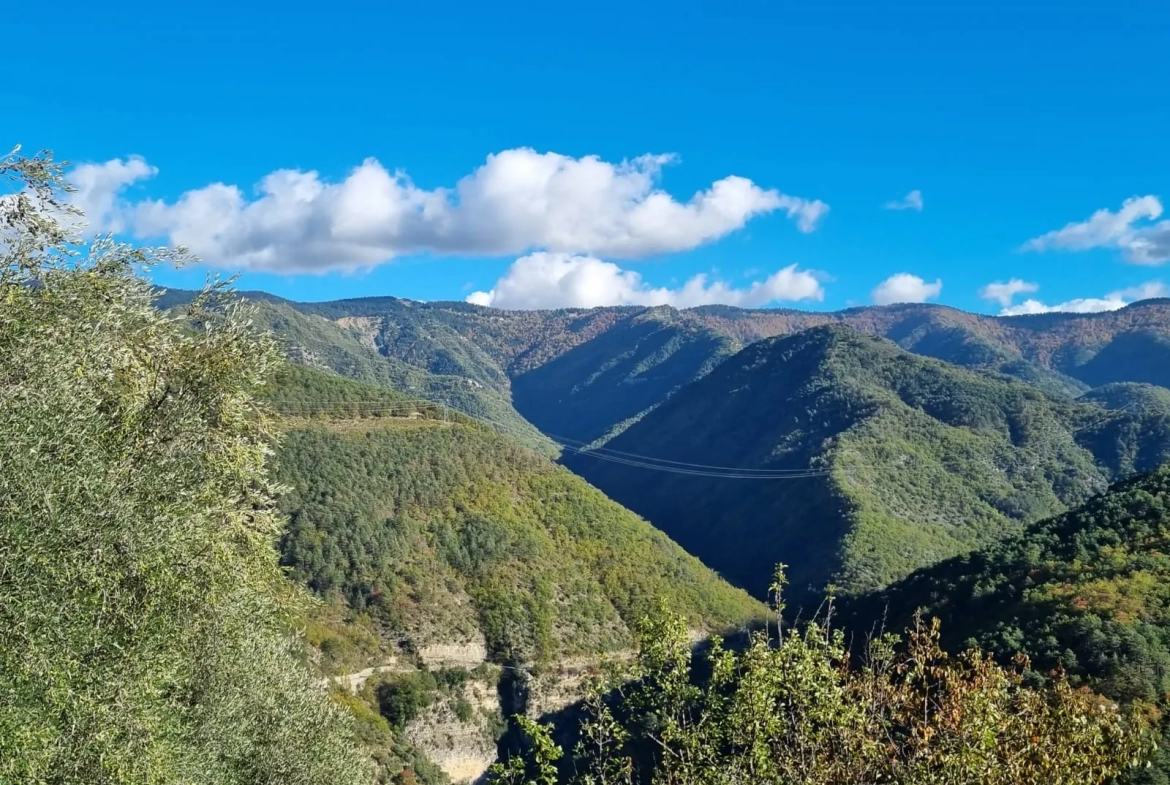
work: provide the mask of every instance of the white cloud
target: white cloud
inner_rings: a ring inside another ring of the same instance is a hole
[[[125,160],[113,159],[101,164],[83,164],[75,167],[68,173],[68,181],[76,190],[70,197],[71,203],[83,212],[88,234],[95,234],[107,232],[122,232],[128,228],[126,218],[131,209],[120,197],[121,192],[129,185],[157,174],[157,169],[138,156],[132,156]]]
[[[1139,300],[1170,296],[1170,288],[1159,281],[1151,281],[1140,285],[1112,292],[1101,298],[1078,298],[1052,305],[1048,305],[1035,299],[1029,299],[1015,306],[1005,307],[1000,314],[1006,316],[1056,312],[1091,313],[1116,310]]]
[[[367,159],[340,182],[325,182],[316,171],[279,170],[264,177],[251,198],[238,186],[217,182],[185,193],[172,202],[158,200],[129,205],[116,202],[119,185],[133,179],[93,176],[104,167],[126,166],[121,162],[90,166],[83,176],[96,181],[79,205],[93,205],[105,215],[116,204],[119,220],[141,238],[165,237],[216,265],[279,271],[313,271],[370,266],[403,254],[424,253],[494,256],[540,250],[630,258],[691,249],[742,228],[752,217],[782,210],[803,232],[811,232],[828,210],[827,204],[761,188],[745,177],[725,176],[683,203],[658,187],[659,173],[672,156],[645,156],[614,164],[590,155],[579,159],[520,147],[489,156],[484,164],[450,188],[420,189],[401,171],[390,172],[375,159]],[[140,171],[146,162],[134,158]]]
[[[886,305],[898,303],[921,303],[938,296],[942,288],[942,280],[938,279],[932,283],[928,283],[918,276],[906,273],[898,273],[887,278],[874,289],[871,296],[874,303],[878,305]]]
[[[884,209],[893,210],[909,210],[922,211],[924,204],[921,191],[916,189],[909,192],[903,199],[889,202],[884,205]]]
[[[994,282],[986,285],[978,292],[981,298],[998,302],[1003,307],[1008,308],[1016,294],[1033,293],[1039,290],[1038,284],[1021,280],[1016,277],[1006,282]]]
[[[669,305],[680,308],[711,304],[723,304],[755,308],[775,301],[823,300],[824,292],[816,274],[798,269],[796,265],[785,267],[764,280],[755,282],[744,288],[735,288],[722,281],[712,280],[705,274],[696,275],[676,289],[652,287],[644,282],[640,274],[593,257],[560,253],[537,252],[517,259],[489,292],[477,291],[466,297],[468,303],[518,310],[574,307],[581,308],[620,305]]]
[[[1139,285],[1123,289],[1113,293],[1112,296],[1117,296],[1132,301],[1137,301],[1147,299],[1170,297],[1170,289],[1161,281],[1149,281]]]
[[[1099,210],[1083,222],[1073,223],[1030,240],[1022,246],[1022,250],[1035,251],[1059,250],[1080,251],[1101,248],[1112,248],[1121,250],[1125,259],[1134,264],[1157,265],[1170,261],[1170,220],[1148,223],[1160,217],[1164,208],[1157,197],[1148,195],[1127,199],[1116,213],[1106,209]]]

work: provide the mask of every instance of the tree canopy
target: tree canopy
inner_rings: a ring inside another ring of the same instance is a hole
[[[155,308],[155,291],[139,273],[143,268],[184,260],[181,250],[130,247],[103,236],[82,244],[75,235],[79,216],[66,205],[61,166],[46,154],[25,158],[14,153],[0,161],[0,178],[14,193],[0,199],[0,783],[282,783],[370,783],[368,762],[351,744],[344,712],[332,703],[297,658],[303,647],[289,634],[302,602],[279,568],[274,543],[281,528],[266,467],[272,433],[254,398],[280,360],[273,342],[251,329],[247,309],[222,297],[225,287],[212,283],[179,315]]]
[[[901,785],[1085,785],[1101,783],[1142,762],[1152,752],[1152,739],[1136,709],[1124,715],[1117,706],[1085,689],[1074,689],[1059,672],[1043,687],[1026,686],[1022,676],[1026,663],[1004,668],[976,650],[951,658],[939,646],[939,625],[916,621],[903,644],[892,634],[872,639],[860,661],[850,663],[844,632],[831,626],[831,612],[777,641],[757,633],[743,650],[728,648],[716,639],[699,676],[681,619],[664,612],[645,618],[640,625],[637,661],[598,680],[585,708],[586,717],[569,757],[547,727],[522,717],[516,720],[528,743],[527,750],[495,766],[491,774],[496,785],[613,785],[651,782],[666,785],[853,785],[857,783],[897,783]]]

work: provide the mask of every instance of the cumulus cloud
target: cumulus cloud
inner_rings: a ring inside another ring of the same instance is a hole
[[[981,298],[997,302],[1003,307],[1008,307],[1017,294],[1033,293],[1039,290],[1038,284],[1031,282],[1027,282],[1017,278],[1004,282],[994,282],[988,284],[978,291]]]
[[[1116,310],[1139,300],[1170,296],[1170,288],[1159,281],[1151,281],[1140,285],[1112,292],[1100,298],[1078,298],[1055,304],[1049,305],[1035,299],[1029,299],[1017,305],[1004,308],[1000,314],[1005,316],[1035,314],[1054,312],[1091,313]]]
[[[899,200],[888,202],[884,205],[884,209],[893,210],[909,210],[922,211],[924,204],[921,191],[916,189],[909,192],[906,196]]]
[[[424,189],[416,186],[404,172],[388,170],[374,158],[367,159],[339,182],[327,182],[315,171],[278,170],[264,177],[250,196],[237,185],[215,183],[185,193],[173,201],[152,200],[130,205],[116,201],[120,188],[142,174],[146,162],[136,159],[133,173],[120,170],[125,161],[92,166],[81,175],[94,181],[79,205],[91,205],[108,217],[114,204],[119,222],[140,237],[164,237],[216,265],[278,271],[319,271],[370,266],[404,254],[423,253],[495,256],[539,250],[630,258],[691,249],[742,228],[753,216],[782,211],[804,232],[812,232],[830,208],[824,203],[764,189],[744,177],[728,176],[681,202],[658,187],[659,175],[672,156],[648,155],[614,164],[592,156],[578,158],[521,148],[490,155],[484,164],[449,188]],[[105,166],[109,176],[95,176]]]
[[[70,197],[70,202],[82,211],[88,234],[111,232],[119,233],[128,229],[127,220],[133,211],[129,204],[121,200],[120,195],[131,184],[155,176],[158,170],[140,157],[132,156],[125,160],[113,159],[103,163],[88,163],[77,166],[68,173],[68,180],[75,190]]]
[[[745,307],[757,307],[779,301],[823,300],[824,292],[817,274],[789,265],[763,280],[739,289],[703,274],[696,275],[676,289],[653,287],[644,282],[640,274],[591,256],[560,253],[538,252],[517,259],[490,291],[476,291],[466,298],[469,303],[516,310],[577,307],[584,308],[619,305],[669,305],[680,308],[711,304],[724,304]]]
[[[1117,213],[1106,209],[1098,210],[1084,222],[1075,222],[1032,239],[1023,245],[1022,250],[1031,251],[1063,250],[1068,251],[1080,251],[1101,248],[1119,249],[1126,260],[1134,264],[1157,265],[1170,261],[1170,220],[1155,221],[1162,215],[1163,207],[1158,198],[1149,195],[1125,200]]]
[[[871,296],[874,303],[878,305],[886,305],[898,303],[921,303],[938,296],[942,288],[942,282],[940,278],[930,284],[919,277],[908,273],[898,273],[887,278],[874,289]]]

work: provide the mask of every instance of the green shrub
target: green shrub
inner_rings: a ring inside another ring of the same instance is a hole
[[[380,714],[395,728],[403,728],[434,702],[439,687],[432,673],[424,672],[398,674],[379,683],[374,690]]]
[[[1140,713],[1122,714],[1115,705],[1087,691],[1074,689],[1061,675],[1043,687],[1027,687],[1018,668],[1003,668],[976,651],[951,659],[938,646],[938,624],[913,626],[904,647],[891,635],[872,640],[862,661],[848,667],[844,632],[828,627],[829,615],[776,641],[757,634],[744,651],[729,650],[716,641],[707,658],[705,679],[692,672],[692,651],[683,619],[663,613],[641,624],[638,657],[630,669],[598,683],[585,703],[586,715],[573,760],[561,768],[564,749],[553,741],[550,729],[521,716],[514,719],[529,742],[527,751],[492,767],[494,783],[554,785],[561,783],[620,785],[651,781],[673,785],[790,785],[850,785],[887,782],[905,785],[1096,785],[1143,761],[1152,751],[1152,738]]]
[[[453,710],[455,715],[461,722],[466,723],[470,722],[474,716],[474,709],[470,702],[462,697],[458,697],[453,704]]]

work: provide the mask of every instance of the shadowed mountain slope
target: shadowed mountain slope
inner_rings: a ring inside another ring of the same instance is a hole
[[[817,591],[830,580],[853,592],[880,587],[920,567],[1002,537],[1024,523],[1052,515],[1101,491],[1116,473],[1155,466],[1168,456],[1170,422],[1154,413],[1109,410],[1092,403],[1056,399],[1005,375],[970,371],[903,351],[892,343],[835,324],[753,344],[671,398],[601,448],[604,457],[627,453],[670,462],[758,470],[814,470],[817,475],[786,479],[730,479],[629,467],[585,453],[566,457],[567,464],[616,499],[640,513],[725,576],[762,597],[775,562],[787,562],[797,591]]]

